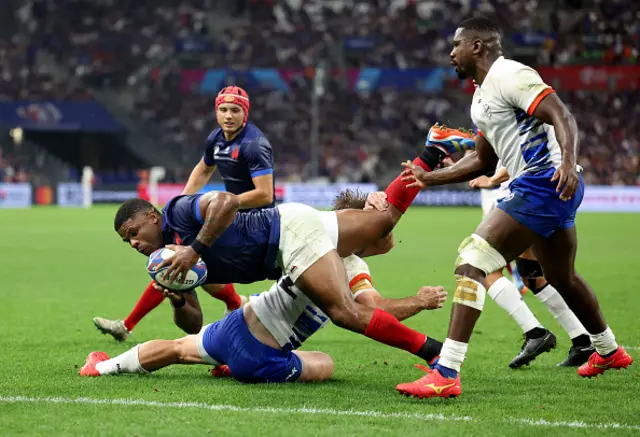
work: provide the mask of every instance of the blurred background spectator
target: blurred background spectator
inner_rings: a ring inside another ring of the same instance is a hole
[[[133,125],[157,147],[171,153],[170,179],[184,180],[202,152],[205,137],[215,126],[212,90],[203,91],[208,80],[220,72],[219,88],[231,80],[248,88],[252,100],[250,119],[266,133],[274,147],[279,180],[305,180],[316,171],[312,149],[318,147],[317,177],[332,181],[375,181],[384,174],[397,172],[399,161],[416,154],[430,126],[437,121],[469,126],[468,106],[471,98],[449,73],[438,86],[397,87],[392,85],[364,86],[350,77],[374,69],[388,70],[437,69],[448,72],[450,40],[458,22],[474,13],[492,16],[505,30],[505,48],[510,55],[529,64],[559,69],[575,65],[638,69],[640,2],[628,0],[354,0],[11,0],[16,12],[12,30],[8,28],[0,40],[0,100],[97,99],[131,130]],[[640,79],[622,87],[618,81],[597,90],[556,87],[578,121],[581,139],[581,157],[588,183],[638,185]],[[37,164],[3,142],[0,170],[3,179],[25,179]],[[249,70],[265,72],[273,69],[290,74],[285,87],[245,81],[242,72]],[[123,179],[137,178],[135,169],[122,169]],[[326,65],[326,78],[318,85],[319,65]],[[200,80],[184,80],[190,74],[200,74]]]

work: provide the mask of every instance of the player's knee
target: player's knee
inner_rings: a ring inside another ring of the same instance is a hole
[[[560,290],[571,290],[574,286],[579,280],[579,278],[575,270],[570,271],[565,271],[551,272],[547,275],[545,279],[557,289]]]
[[[173,353],[176,360],[180,364],[188,362],[189,355],[187,349],[187,342],[185,337],[181,339],[175,340],[173,342]]]
[[[324,358],[323,359],[322,371],[320,380],[326,380],[331,378],[333,374],[335,369],[335,365],[333,360],[332,357],[327,354],[326,354]]]
[[[341,306],[333,306],[328,308],[326,312],[333,324],[339,327],[350,330],[355,331],[363,331],[367,327],[362,328],[358,317],[355,308],[345,308]]]
[[[484,273],[484,276],[500,270],[506,266],[506,262],[503,256],[484,239],[475,233],[466,238],[461,244],[458,249],[459,255],[455,264],[456,271],[466,266],[472,267]],[[464,272],[459,274],[465,274]]]
[[[526,286],[535,293],[546,286],[546,281],[543,276],[543,271],[541,266],[537,260],[529,259],[518,257],[516,260],[516,265],[518,272]]]

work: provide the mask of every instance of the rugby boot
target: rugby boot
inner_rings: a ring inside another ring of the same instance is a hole
[[[580,376],[585,377],[596,377],[601,374],[610,369],[624,369],[631,365],[633,361],[632,357],[620,346],[619,346],[615,353],[607,357],[602,356],[596,352],[591,355],[586,363],[579,367],[577,371]]]
[[[577,367],[587,362],[590,356],[595,352],[595,348],[590,344],[586,346],[572,345],[565,360],[557,364],[557,366],[562,367]]]
[[[547,352],[556,347],[557,340],[555,336],[551,331],[544,329],[544,334],[537,338],[531,338],[525,335],[525,339],[519,354],[510,362],[509,367],[513,369],[516,369],[528,364],[541,354]]]
[[[462,128],[458,129],[449,128],[444,125],[436,123],[429,131],[425,144],[425,147],[435,147],[444,153],[448,156],[457,152],[463,152],[475,149],[475,137],[473,132]]]
[[[437,397],[450,398],[459,396],[462,392],[459,372],[456,378],[444,378],[437,369],[430,369],[424,376],[416,381],[409,383],[401,383],[396,386],[396,390],[402,395],[416,397],[420,399]]]
[[[110,334],[116,340],[121,342],[127,339],[130,334],[130,331],[126,327],[123,320],[111,320],[98,317],[93,318],[93,322],[97,329],[104,334]]]
[[[79,372],[79,376],[89,376],[94,377],[101,376],[95,366],[99,363],[108,360],[109,356],[104,352],[98,351],[94,351],[88,355],[85,363]]]

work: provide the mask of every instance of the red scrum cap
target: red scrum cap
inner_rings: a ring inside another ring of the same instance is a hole
[[[243,125],[246,124],[248,116],[250,106],[250,102],[249,97],[246,91],[240,87],[234,86],[229,86],[222,89],[218,94],[215,101],[215,110],[217,110],[220,104],[227,103],[235,104],[239,106],[244,110],[244,114]]]

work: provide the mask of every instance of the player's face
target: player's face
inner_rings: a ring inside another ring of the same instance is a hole
[[[244,117],[244,110],[239,105],[228,103],[219,104],[216,114],[217,120],[223,131],[231,133],[236,131],[241,128]]]
[[[451,63],[454,67],[459,79],[466,79],[472,76],[474,67],[473,58],[474,41],[472,39],[463,36],[464,29],[458,28],[454,34],[453,43],[453,48],[450,54]]]
[[[147,256],[151,255],[154,251],[162,247],[163,243],[160,217],[154,212],[141,212],[132,218],[124,222],[118,231],[119,236],[134,249]]]

